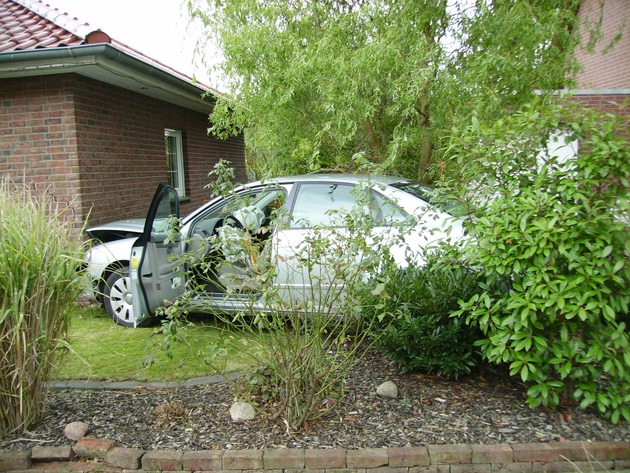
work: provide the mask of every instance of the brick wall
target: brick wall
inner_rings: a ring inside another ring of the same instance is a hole
[[[182,131],[184,150],[184,163],[186,182],[186,199],[182,204],[183,215],[206,202],[210,194],[203,188],[208,182],[207,174],[221,157],[240,164],[241,174],[244,174],[244,146],[242,138],[223,142],[207,135],[208,115],[192,111],[119,88],[77,76],[76,97],[76,114],[79,158],[81,163],[81,183],[85,206],[94,205],[92,223],[101,223],[123,217],[144,217],[158,182],[167,180],[164,140],[164,128],[170,128]]]
[[[580,10],[580,17],[583,25],[580,30],[582,41],[582,47],[577,50],[577,57],[584,69],[577,75],[577,89],[609,89],[630,88],[630,0],[605,0],[603,7],[603,19],[601,30],[603,37],[597,44],[593,52],[589,52],[586,47],[588,39],[588,25],[598,21],[600,13],[601,0],[583,0]],[[610,50],[605,51],[619,32],[623,33],[620,40]]]
[[[84,438],[73,447],[36,447],[29,451],[0,452],[0,471],[73,471],[127,472],[136,470],[151,471],[215,471],[237,473],[496,473],[501,472],[510,473],[626,471],[630,468],[630,442],[564,442],[513,444],[454,444],[396,448],[371,448],[355,450],[336,449],[280,449],[181,451],[165,450],[145,451],[141,449],[117,447],[113,441],[88,438]]]
[[[0,93],[0,176],[7,176],[17,183],[28,185],[36,195],[47,194],[62,207],[69,207],[71,211],[67,215],[80,221],[82,213],[80,202],[74,199],[79,192],[79,165],[77,159],[77,140],[75,130],[71,84],[67,77],[48,78],[48,77],[31,79],[3,79]]]
[[[245,179],[244,142],[242,137],[221,141],[207,135],[208,115],[192,111],[155,99],[78,75],[59,75],[2,81],[0,121],[0,174],[7,174],[17,181],[27,183],[40,192],[46,190],[64,205],[70,205],[78,229],[89,214],[89,225],[95,225],[122,218],[144,217],[157,183],[167,180],[164,135],[164,128],[181,129],[183,137],[187,198],[182,204],[182,216],[205,203],[210,195],[204,187],[208,182],[207,174],[220,158],[228,159],[236,166],[239,180]]]
[[[220,158],[230,159],[240,167],[240,174],[244,176],[244,144],[242,138],[221,141],[207,135],[208,115],[196,112],[96,81],[77,76],[75,103],[82,191],[85,207],[93,206],[90,222],[96,224],[124,217],[144,217],[158,182],[167,181],[164,135],[164,128],[170,128],[182,131],[184,150],[184,162],[186,182],[186,199],[182,204],[183,215],[206,202],[210,194],[203,188],[208,182],[207,174]]]
[[[627,119],[630,119],[630,94],[610,94],[598,93],[595,91],[573,91],[572,100],[580,103],[591,108],[597,109],[602,112],[608,112],[621,115]]]
[[[620,117],[626,125],[626,130],[630,130],[630,88],[627,94],[615,93],[606,93],[603,91],[594,91],[590,90],[582,91],[573,91],[572,97],[572,101],[576,102],[605,113],[611,113]],[[630,134],[627,135],[630,139]]]

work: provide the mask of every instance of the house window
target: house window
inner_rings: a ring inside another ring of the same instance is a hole
[[[185,196],[185,182],[184,167],[182,135],[181,131],[169,129],[164,130],[168,178],[168,183],[177,190],[179,196]]]

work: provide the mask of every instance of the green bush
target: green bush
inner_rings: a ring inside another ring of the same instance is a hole
[[[476,273],[460,264],[447,261],[446,257],[431,256],[425,266],[396,269],[384,278],[385,282],[377,292],[368,292],[364,300],[364,315],[377,318],[379,322],[375,335],[379,347],[398,365],[402,372],[429,372],[455,379],[460,375],[470,373],[477,365],[481,357],[479,350],[473,343],[483,336],[478,329],[467,327],[462,316],[450,317],[451,313],[458,309],[458,299],[471,297],[479,288]]]
[[[192,271],[199,290],[205,290],[206,284],[221,281],[227,301],[239,298],[247,304],[240,313],[224,313],[218,310],[214,315],[230,327],[251,335],[249,339],[259,346],[254,350],[248,349],[250,366],[245,368],[244,376],[234,384],[238,398],[254,402],[260,413],[271,419],[280,420],[287,430],[300,431],[329,412],[344,393],[344,381],[352,367],[359,363],[370,344],[368,337],[372,332],[373,320],[355,317],[354,289],[362,284],[365,273],[374,273],[377,266],[387,264],[389,243],[385,236],[374,235],[372,213],[364,211],[374,204],[366,183],[359,184],[354,191],[356,206],[334,215],[345,223],[339,227],[311,226],[301,243],[293,243],[294,254],[285,258],[278,249],[279,242],[273,239],[255,239],[235,228],[223,228],[205,240],[212,250],[206,260],[194,262],[195,253],[183,254],[180,259]],[[187,310],[200,307],[191,290],[187,295],[165,309],[166,320],[162,326],[167,342],[176,341]],[[216,179],[210,186],[216,194],[233,199],[234,207],[245,207],[247,196],[235,195],[229,168],[222,162],[211,173]],[[281,208],[272,213],[269,230],[279,232],[285,230],[288,219]],[[266,302],[262,313],[256,302],[260,299]],[[229,279],[221,277],[220,271],[237,276]]]
[[[531,406],[555,407],[564,400],[578,402],[581,409],[593,405],[615,424],[622,418],[630,421],[630,337],[628,331],[630,295],[630,215],[628,203],[630,175],[630,149],[625,127],[613,115],[602,115],[564,105],[541,109],[533,106],[488,127],[475,123],[459,136],[456,148],[461,151],[465,171],[477,190],[482,182],[493,183],[485,201],[477,197],[471,202],[478,205],[471,221],[476,244],[468,247],[471,263],[485,270],[484,290],[464,301],[458,314],[483,330],[485,336],[479,345],[490,362],[509,363],[511,373],[529,383],[528,400]],[[563,163],[548,146],[552,138],[563,134],[580,143],[579,155]]]
[[[55,365],[58,348],[64,346],[72,307],[81,289],[78,269],[83,253],[82,246],[77,237],[72,235],[70,225],[62,223],[60,211],[45,200],[32,197],[27,190],[18,187],[5,180],[0,186],[0,436],[21,433],[43,413],[44,403],[43,387]]]

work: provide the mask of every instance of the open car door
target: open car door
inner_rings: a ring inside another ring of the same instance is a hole
[[[131,252],[130,274],[134,313],[136,325],[153,315],[158,307],[170,304],[185,291],[184,277],[184,269],[178,256],[182,254],[181,236],[179,232],[179,198],[176,190],[170,186],[160,183],[151,203],[144,227],[143,233],[134,245]]]

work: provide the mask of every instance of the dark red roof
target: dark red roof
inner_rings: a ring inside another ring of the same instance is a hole
[[[85,40],[75,32],[81,27],[89,33],[90,27],[86,23],[82,23],[66,14],[38,0],[0,0],[0,52],[27,50],[65,46],[73,46],[85,44]]]

